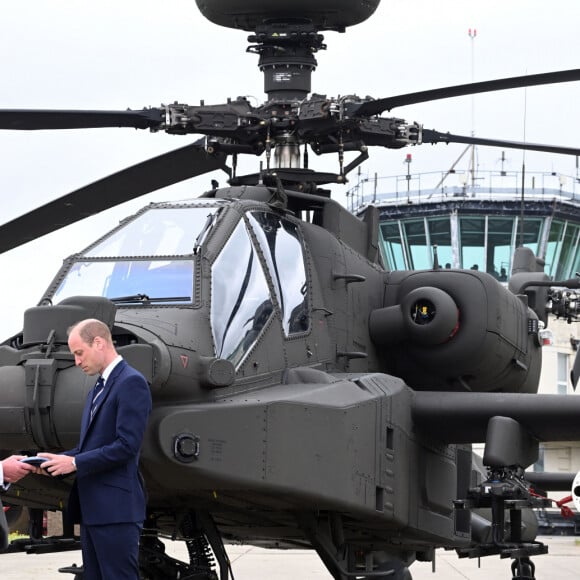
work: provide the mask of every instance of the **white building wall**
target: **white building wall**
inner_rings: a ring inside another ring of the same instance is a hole
[[[564,320],[551,317],[547,326],[553,335],[554,344],[550,346],[544,346],[539,389],[539,393],[556,395],[562,394],[559,388],[559,382],[562,388],[562,368],[559,372],[558,355],[563,355],[566,361],[565,378],[565,394],[569,396],[580,396],[580,383],[576,392],[572,387],[570,379],[570,371],[574,363],[576,353],[573,349],[571,339],[580,338],[580,328],[579,323],[573,322],[569,324]],[[544,472],[580,472],[580,442],[553,442],[544,444]],[[570,493],[551,493],[550,497],[560,499]]]

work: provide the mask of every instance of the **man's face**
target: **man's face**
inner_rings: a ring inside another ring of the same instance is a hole
[[[88,344],[82,340],[78,332],[74,331],[70,334],[68,342],[69,348],[75,359],[75,364],[80,367],[83,371],[89,375],[94,375],[102,372],[104,369],[103,363],[104,359],[104,341],[100,337],[96,337],[91,345]]]

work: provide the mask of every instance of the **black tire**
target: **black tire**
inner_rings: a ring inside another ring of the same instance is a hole
[[[6,517],[10,533],[17,532],[24,534],[28,534],[29,522],[29,513],[27,508],[19,505],[5,504],[9,508],[6,512]]]

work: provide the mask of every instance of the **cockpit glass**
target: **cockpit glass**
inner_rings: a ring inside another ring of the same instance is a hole
[[[173,207],[169,208],[157,208],[146,211],[84,253],[85,257],[138,256],[161,256],[192,255],[197,238],[204,230],[209,216],[215,216],[219,208],[215,207]]]
[[[206,206],[194,207],[173,207],[151,208],[129,221],[81,254],[73,262],[52,298],[54,304],[72,296],[103,296],[120,303],[139,304],[149,302],[162,303],[191,303],[193,299],[194,277],[194,248],[199,245],[213,224],[219,208]]]
[[[310,322],[308,307],[308,288],[301,237],[297,226],[285,218],[265,212],[253,212],[247,216],[260,245],[273,281],[277,300],[280,306],[284,331],[286,336],[308,331]]]
[[[212,302],[211,317],[216,356],[231,360],[237,368],[257,340],[264,327],[273,314],[274,310],[265,275],[256,252],[249,238],[244,222],[240,222],[213,265],[211,295]]]
[[[140,303],[149,299],[158,303],[192,303],[194,264],[192,259],[189,260],[165,260],[79,261],[74,263],[53,297],[53,303],[58,303],[71,296],[104,296],[114,301]],[[139,300],[139,295],[145,298]]]

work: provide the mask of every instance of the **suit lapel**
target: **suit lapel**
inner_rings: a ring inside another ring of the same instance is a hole
[[[87,434],[94,423],[97,416],[100,410],[106,402],[122,370],[127,363],[122,359],[115,367],[105,382],[104,390],[103,391],[99,398],[100,402],[93,414],[92,419],[90,416],[90,411],[91,403],[95,394],[95,386],[90,392],[83,412],[83,416],[81,424],[81,433],[79,447],[81,447]]]

